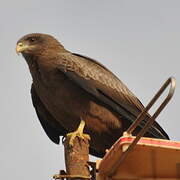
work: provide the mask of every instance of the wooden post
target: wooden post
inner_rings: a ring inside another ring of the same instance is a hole
[[[65,179],[72,180],[70,179],[79,180],[86,180],[94,178],[90,176],[90,172],[88,163],[89,161],[89,140],[87,139],[82,139],[76,136],[73,142],[73,146],[72,147],[69,143],[70,139],[71,136],[67,136],[63,144],[64,144],[64,153],[65,157],[66,173],[64,170],[60,170],[60,173],[53,176],[54,179],[59,179],[63,180]]]
[[[90,173],[88,164],[89,158],[89,144],[88,139],[82,139],[76,136],[73,142],[73,146],[72,146],[69,144],[70,136],[66,137],[64,144],[65,151],[65,155],[66,173],[69,175],[84,177],[84,179],[88,179],[88,176],[90,179]],[[83,179],[81,178],[76,178],[79,179]]]

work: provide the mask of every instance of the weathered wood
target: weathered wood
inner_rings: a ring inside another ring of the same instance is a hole
[[[66,171],[68,175],[77,175],[81,177],[90,177],[90,173],[88,164],[89,158],[89,144],[88,139],[82,139],[78,137],[75,138],[73,142],[73,146],[72,147],[69,143],[70,139],[69,135],[68,137],[66,137],[64,144],[64,150],[65,148],[64,154],[65,152],[65,157]],[[82,179],[82,178],[76,178],[78,179]]]

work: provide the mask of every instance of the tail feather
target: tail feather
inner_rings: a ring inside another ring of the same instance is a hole
[[[154,138],[164,139],[168,139],[168,140],[170,139],[168,135],[165,131],[158,123],[158,122],[155,121],[152,125],[148,130],[146,134],[144,135],[146,136]],[[140,123],[141,128],[143,128],[147,122],[150,116],[149,114],[148,117]]]

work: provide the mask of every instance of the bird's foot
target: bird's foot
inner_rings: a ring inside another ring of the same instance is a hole
[[[83,132],[85,124],[85,123],[82,119],[80,123],[80,124],[77,130],[73,132],[67,134],[66,136],[70,138],[69,143],[72,147],[74,143],[74,139],[77,137],[79,137],[79,138],[84,140],[85,139],[90,140],[90,136],[88,134],[84,134]]]
[[[70,137],[69,143],[72,147],[74,145],[74,141],[76,137],[77,137],[84,140],[85,139],[86,139],[90,140],[90,136],[87,134],[80,133],[79,131],[75,131],[70,133],[69,134],[68,132],[67,137]]]

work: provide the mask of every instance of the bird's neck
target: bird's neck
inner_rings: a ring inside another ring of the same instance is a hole
[[[38,78],[44,77],[44,74],[48,75],[52,74],[53,70],[54,72],[57,66],[56,67],[56,63],[57,55],[52,53],[51,57],[50,55],[49,57],[50,51],[49,53],[47,52],[45,53],[44,51],[44,53],[40,55],[41,54],[23,54],[23,56],[25,59],[27,63],[31,74],[33,79],[33,81]]]
[[[38,60],[37,62],[38,58],[38,57],[34,55],[31,55],[23,53],[23,56],[27,63],[30,71],[33,77],[33,75],[36,71],[37,73],[39,69]]]

